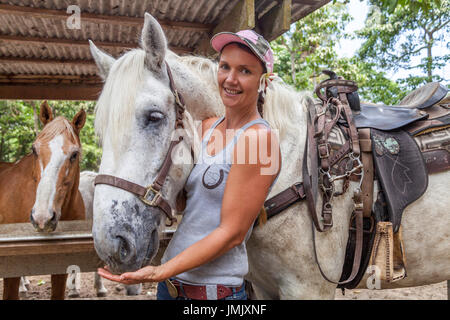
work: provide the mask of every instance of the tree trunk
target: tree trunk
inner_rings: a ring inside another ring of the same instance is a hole
[[[34,128],[35,136],[37,136],[39,131],[39,120],[38,113],[36,109],[36,105],[34,101],[30,101],[30,103],[33,109],[34,121]]]

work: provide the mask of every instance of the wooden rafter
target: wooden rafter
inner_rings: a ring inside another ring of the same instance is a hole
[[[69,16],[65,10],[56,10],[52,9],[36,8],[4,4],[0,4],[0,14],[16,15],[40,18],[47,18],[67,19]],[[144,18],[138,17],[117,16],[105,15],[101,15],[82,12],[81,15],[81,20],[93,23],[102,24],[106,24],[141,27],[144,22]],[[179,29],[198,32],[209,32],[215,26],[208,24],[179,21],[173,21],[160,19],[158,21],[164,29]]]
[[[236,32],[240,30],[247,29],[253,29],[255,26],[255,0],[240,0],[236,5],[231,11],[212,31],[211,35],[213,35],[223,31],[227,31]],[[205,37],[201,42],[195,51],[195,52],[206,56],[210,56],[215,54],[215,51],[211,48],[210,43],[210,37]]]
[[[6,35],[0,35],[0,43],[8,43],[20,45],[35,45],[42,46],[43,44],[64,46],[75,47],[84,47],[88,48],[89,44],[87,40],[77,40],[65,39],[53,38],[31,37],[12,36]],[[139,47],[139,43],[122,43],[116,42],[94,41],[97,47],[105,48],[126,49],[135,48]],[[170,49],[178,54],[189,53],[193,51],[193,49],[185,47],[172,46],[168,45]]]

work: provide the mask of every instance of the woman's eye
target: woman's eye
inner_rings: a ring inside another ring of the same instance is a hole
[[[220,64],[220,68],[226,70],[230,69],[228,68],[230,67],[226,64],[222,64],[221,66]]]
[[[251,71],[245,68],[243,70],[242,68],[242,73],[247,74],[251,74]]]
[[[164,115],[160,112],[154,111],[149,113],[147,119],[149,122],[153,122],[154,123],[161,121],[164,117]]]

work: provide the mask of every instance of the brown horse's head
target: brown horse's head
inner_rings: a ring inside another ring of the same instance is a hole
[[[79,111],[70,123],[65,117],[57,117],[53,120],[53,115],[51,109],[45,100],[41,105],[40,114],[40,119],[44,126],[43,130],[37,137],[32,147],[35,165],[34,178],[37,182],[36,199],[31,211],[30,220],[37,231],[44,232],[49,232],[54,231],[61,216],[62,207],[69,205],[70,199],[74,192],[78,192],[79,170],[79,162],[81,150],[81,146],[79,136],[80,131],[84,125],[86,118],[86,114],[84,110]]]

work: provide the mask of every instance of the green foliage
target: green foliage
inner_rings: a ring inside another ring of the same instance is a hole
[[[336,3],[327,5],[314,12],[296,23],[291,30],[271,43],[275,56],[275,72],[286,82],[293,85],[300,90],[313,90],[316,84],[327,77],[320,75],[322,69],[332,70],[346,79],[357,81],[359,88],[359,93],[363,100],[375,102],[383,102],[389,104],[398,102],[405,93],[395,82],[387,78],[384,72],[377,71],[373,63],[367,62],[357,56],[350,58],[339,58],[335,49],[341,39],[349,38],[353,36],[346,33],[345,28],[352,18],[348,15],[348,10],[343,3]]]
[[[18,160],[22,157],[30,152],[32,143],[35,139],[38,132],[42,129],[42,125],[38,119],[41,101],[21,101],[0,101],[0,161],[13,162]],[[47,101],[52,109],[54,117],[59,116],[65,116],[70,122],[76,113],[82,109],[86,110],[87,116],[85,125],[81,131],[80,136],[83,152],[80,165],[81,170],[90,170],[97,171],[101,157],[101,149],[98,145],[98,141],[95,135],[94,128],[94,114],[95,102],[77,101]]]
[[[30,151],[31,145],[35,138],[33,107],[29,104],[22,101],[17,101],[15,104],[8,101],[0,101],[0,161],[12,162],[19,159]]]
[[[403,7],[408,7],[414,12],[426,11],[430,10],[432,6],[441,6],[441,0],[380,0],[376,2],[378,2],[381,8],[382,8],[390,13],[394,12],[396,8]]]
[[[413,89],[422,83],[445,80],[435,73],[450,61],[450,54],[438,55],[434,49],[439,45],[443,45],[449,48],[448,41],[448,35],[450,31],[450,0],[429,1],[409,0],[388,1],[384,0],[369,0],[371,8],[364,28],[358,32],[358,36],[365,40],[359,51],[360,58],[376,65],[382,69],[396,71],[400,69],[409,70],[417,69],[424,74],[418,77],[409,77],[398,81],[409,89]],[[426,55],[419,63],[413,64],[412,58],[421,55]],[[387,3],[396,2],[396,6],[392,9]]]

